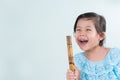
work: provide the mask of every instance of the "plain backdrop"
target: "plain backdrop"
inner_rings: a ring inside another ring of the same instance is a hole
[[[68,60],[67,53],[66,38],[67,34],[72,36],[73,49],[73,53],[76,54],[76,53],[81,51],[77,45],[74,39],[73,30],[74,23],[78,15],[83,13],[86,12],[95,12],[102,15],[106,18],[107,24],[107,30],[105,46],[110,47],[120,47],[120,36],[119,38],[120,32],[120,0],[0,0],[0,80],[66,80],[66,72],[68,68]]]

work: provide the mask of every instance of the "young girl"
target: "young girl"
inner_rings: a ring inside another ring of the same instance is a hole
[[[103,43],[105,39],[106,26],[106,22],[104,17],[100,15],[93,12],[87,12],[89,13],[80,14],[76,20],[74,27],[74,32],[76,41],[79,46],[84,52],[79,53],[74,56],[75,68],[75,72],[73,72],[70,70],[67,71],[67,80],[120,80],[120,49],[116,48],[107,48],[103,46]]]

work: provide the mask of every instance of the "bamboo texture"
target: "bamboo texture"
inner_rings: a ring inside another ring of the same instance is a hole
[[[74,63],[73,57],[72,44],[71,36],[66,36],[67,42],[68,55],[69,66],[70,70],[73,70],[71,71],[75,72]]]

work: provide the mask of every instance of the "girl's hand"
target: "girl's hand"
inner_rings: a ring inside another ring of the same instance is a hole
[[[80,80],[80,72],[76,66],[75,68],[75,72],[73,72],[70,70],[67,71],[66,76],[67,80]]]

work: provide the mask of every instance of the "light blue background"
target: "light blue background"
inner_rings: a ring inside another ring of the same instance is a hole
[[[66,41],[66,35],[70,35],[72,36],[73,44],[73,52],[74,54],[80,51],[81,51],[77,45],[76,45],[73,34],[73,26],[76,18],[79,14],[90,11],[93,11],[102,15],[106,17],[107,23],[107,33],[105,46],[112,47],[120,47],[120,36],[119,38],[120,30],[120,1],[118,0],[0,0],[0,80],[65,80],[66,76],[66,72],[68,68],[67,50]]]

